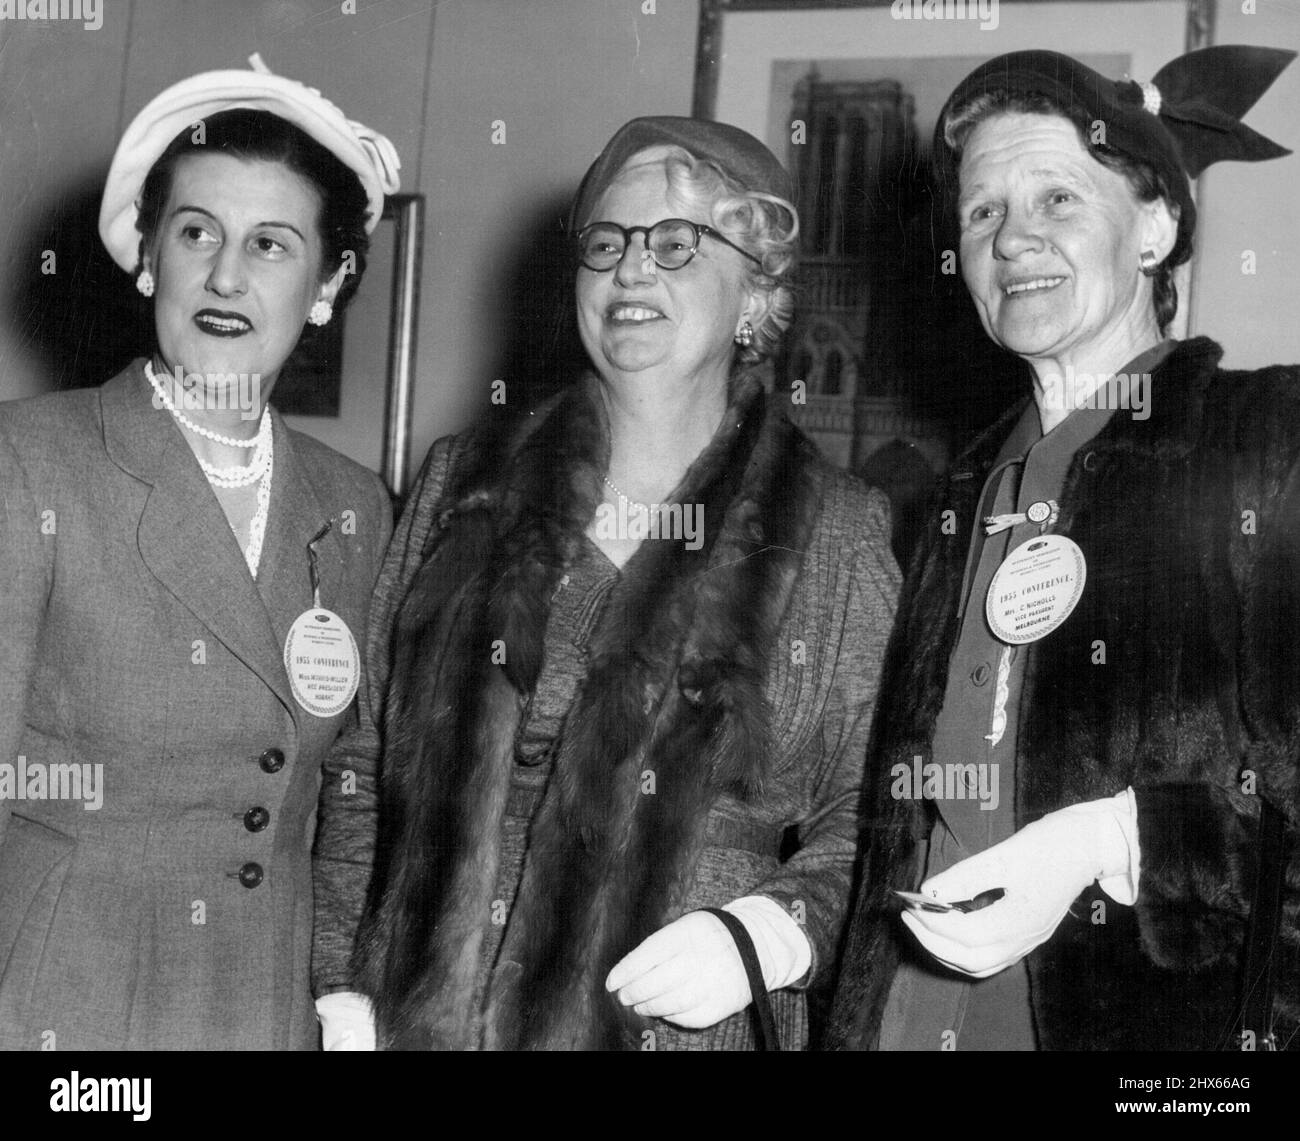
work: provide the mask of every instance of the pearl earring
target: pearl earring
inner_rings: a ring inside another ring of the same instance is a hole
[[[332,319],[332,306],[330,302],[319,298],[312,306],[308,316],[308,322],[316,326],[324,326]]]
[[[1149,277],[1154,276],[1157,271],[1158,267],[1157,259],[1154,251],[1148,249],[1141,252],[1139,260],[1139,264],[1140,272],[1145,276]]]
[[[155,281],[150,271],[146,268],[141,271],[137,277],[135,284],[138,291],[141,295],[147,298],[153,296],[155,291]]]
[[[754,337],[754,331],[750,322],[747,320],[742,323],[734,338],[735,343],[743,348],[747,348],[752,345]]]

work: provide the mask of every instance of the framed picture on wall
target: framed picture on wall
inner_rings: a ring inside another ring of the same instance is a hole
[[[842,0],[838,3],[779,0],[701,0],[693,114],[734,124],[763,140],[793,175],[801,219],[801,264],[796,315],[772,379],[777,388],[803,387],[792,414],[831,460],[885,487],[892,480],[924,486],[960,446],[1024,391],[1023,363],[994,346],[984,333],[957,271],[955,228],[936,199],[930,168],[931,135],[946,96],[981,62],[1009,51],[1043,48],[1068,53],[1106,75],[1147,79],[1176,55],[1211,41],[1214,0],[896,0]],[[1191,266],[1183,266],[1177,283],[1186,298]]]
[[[291,427],[307,433],[378,473],[395,496],[403,496],[410,478],[410,430],[425,201],[423,194],[403,194],[387,197],[380,222],[373,234],[365,274],[348,308],[321,330],[309,329],[288,362],[274,392],[273,401]]]

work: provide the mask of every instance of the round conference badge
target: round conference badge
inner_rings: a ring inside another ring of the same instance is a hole
[[[1043,535],[1024,542],[1008,555],[995,573],[986,598],[986,618],[993,635],[1007,645],[1027,644],[1043,638],[1059,627],[1068,617],[1079,601],[1086,581],[1086,561],[1078,545],[1065,536]]]
[[[350,629],[343,619],[328,609],[317,607],[303,612],[294,622],[285,640],[284,661],[294,697],[303,709],[317,717],[330,717],[342,712],[348,707],[358,687],[360,675],[360,660],[356,642]]]

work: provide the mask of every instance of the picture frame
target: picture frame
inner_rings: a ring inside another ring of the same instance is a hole
[[[364,279],[345,311],[314,335],[304,335],[272,397],[290,427],[310,435],[380,475],[392,495],[399,500],[407,490],[411,474],[411,423],[426,199],[421,193],[387,196],[381,219],[372,236]]]
[[[1212,43],[1216,0],[939,0],[929,6],[936,15],[951,10],[949,19],[899,18],[922,4],[916,0],[700,0],[693,115],[736,125],[762,140],[791,171],[803,225],[795,317],[770,381],[775,389],[793,391],[791,416],[833,462],[890,491],[896,507],[931,481],[960,447],[1024,391],[1024,364],[990,343],[953,267],[937,269],[942,255],[957,246],[955,230],[942,240],[943,215],[928,180],[929,141],[942,104],[961,79],[987,58],[1017,50],[1048,49],[1068,53],[1104,73],[1148,78],[1174,56]],[[1186,336],[1192,274],[1188,263],[1175,275],[1182,304],[1170,336]],[[836,141],[816,138],[818,107],[825,122],[838,122]],[[849,186],[839,182],[856,164],[876,170]],[[846,159],[844,140],[850,115],[859,132]],[[893,268],[902,264],[911,267],[906,281]],[[813,137],[797,138],[800,123]]]
[[[739,52],[742,46],[734,42],[736,16],[799,12],[800,33],[825,31],[832,26],[824,17],[838,13],[850,15],[884,9],[883,19],[887,20],[895,0],[700,0],[692,116],[731,122],[719,113],[718,94],[723,62],[729,46],[727,38],[728,25],[733,33],[731,48]],[[1218,0],[1111,0],[1114,8],[1165,2],[1182,9],[1185,31],[1183,51],[1197,50],[1212,43]],[[1082,4],[1094,4],[1096,0],[999,0],[999,6],[1016,7],[1034,5],[1043,12],[1050,29],[1051,8],[1065,9]],[[987,55],[994,55],[1024,47],[1000,36],[991,41]],[[797,50],[790,44],[789,23],[782,26],[783,35],[768,40],[774,48],[785,43],[787,51]],[[873,44],[873,55],[886,55],[900,44],[886,40]],[[852,30],[853,23],[834,21],[835,33]],[[875,20],[863,24],[860,30],[886,26]],[[939,20],[930,25],[925,22],[912,27],[939,27]],[[827,46],[835,55],[832,36],[826,37]],[[839,47],[855,41],[841,39]],[[730,109],[726,99],[721,111]],[[747,34],[744,42],[747,47],[751,40]],[[909,22],[897,21],[903,27]]]

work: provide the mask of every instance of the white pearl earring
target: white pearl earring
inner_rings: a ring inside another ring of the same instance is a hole
[[[153,296],[155,291],[155,281],[150,271],[147,268],[142,270],[136,279],[135,285],[139,293],[147,298]]]
[[[316,326],[324,326],[332,319],[332,303],[323,299],[318,299],[312,306],[308,316],[308,322]]]

